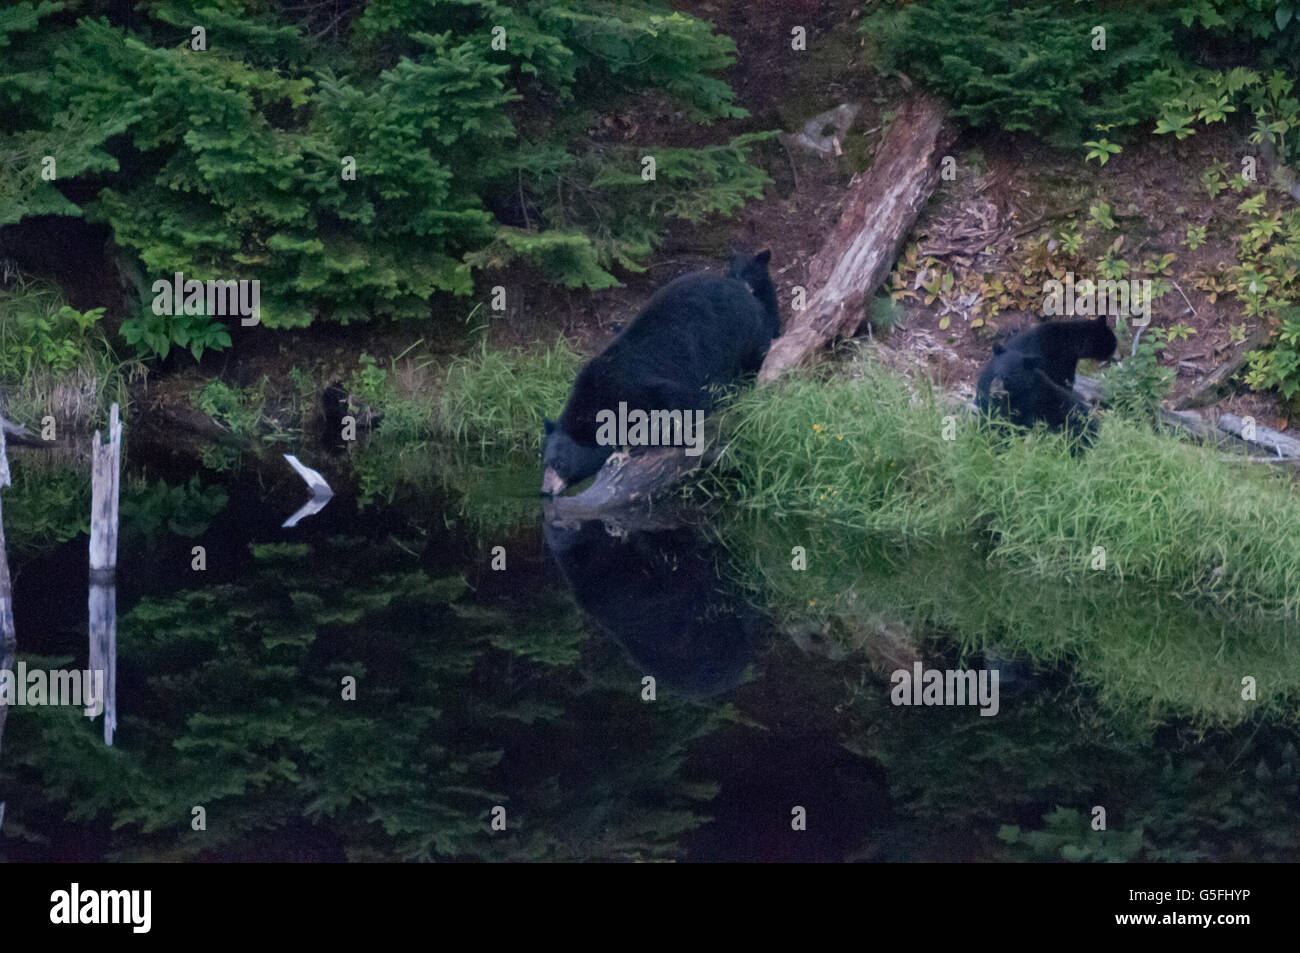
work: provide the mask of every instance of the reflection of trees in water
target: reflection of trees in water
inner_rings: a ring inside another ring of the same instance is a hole
[[[679,779],[688,741],[710,730],[714,714],[665,702],[648,711],[623,677],[580,664],[583,628],[567,601],[543,595],[525,621],[475,604],[460,576],[433,578],[414,568],[416,547],[340,537],[319,545],[254,545],[255,563],[246,581],[144,599],[119,621],[119,747],[104,749],[85,720],[65,709],[35,709],[10,722],[3,768],[9,795],[6,854],[48,856],[35,841],[50,836],[60,856],[304,858],[532,858],[677,856],[677,836],[702,822],[696,810],[714,788]],[[498,803],[507,809],[508,831],[491,833],[488,812]],[[357,701],[341,701],[341,677],[357,676]],[[205,806],[208,830],[190,831],[192,806]]]

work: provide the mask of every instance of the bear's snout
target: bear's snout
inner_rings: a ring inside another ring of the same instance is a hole
[[[553,496],[563,491],[567,485],[554,468],[549,467],[544,470],[542,489],[542,495]]]

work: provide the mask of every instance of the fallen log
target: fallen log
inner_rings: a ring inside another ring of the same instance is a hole
[[[1222,450],[1226,448],[1237,452],[1224,454],[1242,462],[1300,463],[1300,441],[1258,423],[1249,428],[1243,419],[1231,414],[1221,414],[1215,419],[1206,421],[1196,410],[1173,410],[1163,409],[1160,415],[1161,421],[1172,428],[1186,432]],[[1095,405],[1101,401],[1101,385],[1096,379],[1082,375],[1076,375],[1075,392],[1084,400]],[[1247,456],[1239,456],[1243,450]]]
[[[940,101],[924,95],[912,98],[901,107],[884,138],[871,168],[855,177],[842,204],[843,211],[831,236],[808,266],[811,299],[771,347],[759,375],[760,383],[772,382],[785,370],[804,364],[813,353],[837,338],[853,335],[866,316],[866,301],[887,277],[909,232],[938,182],[941,152],[951,140],[951,133],[943,123],[945,111]]]
[[[643,504],[665,489],[679,482],[698,467],[713,461],[718,455],[715,450],[696,457],[687,456],[681,447],[657,447],[635,455],[615,454],[610,457],[587,489],[573,496],[555,498],[547,503],[550,519],[580,520],[600,517],[629,504]]]
[[[783,371],[803,364],[819,349],[837,338],[853,335],[866,316],[866,301],[888,276],[907,236],[938,182],[941,152],[952,141],[953,131],[944,121],[944,104],[927,95],[916,95],[903,104],[879,147],[873,167],[855,177],[841,205],[842,213],[831,235],[808,267],[811,296],[806,306],[773,343],[758,376],[760,385],[774,381]],[[559,514],[571,518],[598,516],[605,508],[651,497],[676,484],[710,456],[687,458],[681,448],[661,448],[624,458],[611,456],[590,487],[578,494],[553,501]]]

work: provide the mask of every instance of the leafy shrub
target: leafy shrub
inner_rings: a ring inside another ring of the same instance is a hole
[[[13,291],[0,292],[0,380],[19,381],[41,372],[61,374],[75,368],[88,346],[103,347],[103,337],[97,326],[104,313],[103,307],[81,312],[63,303],[61,296],[52,286],[19,278]]]
[[[1191,329],[1180,326],[1165,328],[1151,326],[1146,328],[1133,350],[1119,362],[1107,370],[1103,380],[1103,387],[1108,405],[1116,411],[1141,420],[1155,420],[1159,412],[1162,401],[1167,398],[1172,388],[1176,374],[1175,369],[1159,365],[1159,355],[1171,343],[1192,333]],[[1121,317],[1120,324],[1126,323]]]
[[[55,17],[61,5],[27,0],[0,13],[0,92],[8,127],[0,154],[0,225],[43,214],[78,215],[109,225],[116,244],[137,256],[146,274],[261,281],[261,322],[268,327],[301,327],[318,318],[347,323],[377,316],[428,318],[436,293],[469,294],[476,272],[523,256],[561,285],[599,287],[614,283],[611,266],[633,267],[655,244],[666,220],[729,212],[757,193],[767,179],[747,161],[752,137],[697,149],[607,141],[596,126],[635,96],[667,97],[693,121],[743,117],[728,85],[714,75],[733,61],[734,44],[705,21],[671,10],[663,0],[404,4],[375,0],[322,22],[319,5],[266,4],[263,0],[173,0],[140,6],[134,30],[125,31],[98,17]],[[196,355],[226,344],[225,330],[205,318],[143,314],[126,322],[123,333],[142,356],[184,346]],[[193,23],[208,25],[210,50],[189,49]],[[44,155],[58,156],[58,187],[39,176]],[[658,158],[656,181],[639,178],[644,153]],[[68,183],[90,185],[89,199],[69,200]],[[497,27],[506,29],[506,47],[492,43]],[[91,13],[104,5],[86,0],[76,7]]]
[[[940,92],[951,104],[953,113],[975,126],[1037,133],[1055,146],[1078,148],[1096,127],[1129,127],[1153,117],[1161,95],[1171,87],[1167,70],[1177,61],[1169,17],[1158,9],[1085,3],[1068,6],[1057,3],[1029,3],[1010,10],[1002,0],[925,0],[896,10],[883,10],[866,19],[862,28],[878,37],[884,69],[900,69]],[[1107,50],[1092,50],[1092,29],[1098,25],[1107,28]]]
[[[8,415],[18,421],[33,421],[49,415],[80,426],[103,414],[111,402],[126,403],[123,368],[115,355],[100,324],[105,309],[97,308],[83,312],[68,306],[54,285],[11,273],[8,287],[0,289],[0,377]]]
[[[120,329],[123,339],[134,348],[139,359],[154,356],[165,359],[173,346],[188,348],[196,360],[200,360],[205,350],[219,350],[230,346],[231,338],[223,325],[215,322],[205,315],[159,315],[147,310],[138,316],[124,321]]]
[[[265,378],[262,382],[263,388],[253,391],[231,386],[216,378],[207,382],[203,390],[193,397],[196,406],[220,425],[226,428],[236,437],[247,438],[255,436],[263,418],[262,410]]]

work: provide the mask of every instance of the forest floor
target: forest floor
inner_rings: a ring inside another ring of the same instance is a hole
[[[791,289],[806,282],[807,265],[835,226],[841,199],[852,176],[868,166],[908,82],[903,76],[881,76],[871,68],[872,48],[858,28],[859,5],[851,0],[810,0],[805,11],[783,4],[787,23],[773,24],[742,0],[691,3],[692,14],[711,19],[738,44],[737,60],[726,76],[750,117],[704,126],[684,124],[658,103],[603,119],[590,133],[594,138],[693,146],[721,142],[739,133],[775,129],[796,133],[809,118],[847,101],[862,105],[840,156],[821,156],[784,141],[768,143],[755,157],[773,180],[763,199],[750,202],[732,217],[670,226],[644,274],[619,274],[624,285],[596,292],[549,287],[519,268],[479,283],[505,285],[511,309],[488,320],[450,318],[469,313],[473,302],[446,301],[448,316],[428,323],[313,327],[303,331],[241,336],[233,349],[152,377],[137,393],[143,410],[192,414],[192,394],[215,374],[244,387],[271,382],[271,400],[294,366],[308,370],[321,385],[349,377],[363,353],[385,360],[400,354],[426,368],[423,378],[436,390],[439,365],[486,336],[488,348],[546,347],[562,334],[582,353],[595,353],[631,320],[656,288],[680,274],[702,268],[720,268],[733,248],[769,248],[787,323]],[[1041,276],[1062,233],[1077,233],[1084,241],[1075,256],[1050,258],[1054,268],[1078,263],[1078,277],[1097,278],[1095,262],[1122,235],[1116,255],[1131,263],[1136,278],[1142,262],[1174,255],[1163,276],[1175,286],[1152,306],[1152,326],[1182,325],[1194,332],[1168,346],[1160,361],[1177,372],[1170,404],[1176,405],[1195,391],[1207,374],[1246,347],[1258,324],[1231,293],[1215,293],[1224,269],[1236,262],[1235,208],[1242,196],[1226,188],[1212,198],[1200,176],[1215,159],[1234,161],[1251,151],[1241,136],[1221,126],[1179,142],[1152,135],[1139,138],[1103,167],[1051,149],[1028,136],[966,132],[952,148],[956,177],[942,183],[924,211],[896,271],[895,289],[910,291],[899,320],[882,335],[874,356],[928,377],[943,388],[969,394],[996,335],[1032,322],[1031,303],[1042,301]],[[1289,421],[1278,397],[1241,390],[1218,401],[1217,407],[1284,429]],[[997,314],[969,306],[971,291],[993,300],[990,288],[1014,287]],[[790,50],[790,28],[797,21],[808,29],[808,51]],[[1104,201],[1112,212],[1113,228],[1093,221],[1089,212]],[[1205,242],[1193,250],[1185,243],[1189,227],[1205,228]],[[984,241],[1001,237],[994,254],[985,253]],[[938,281],[938,295],[920,286]]]

